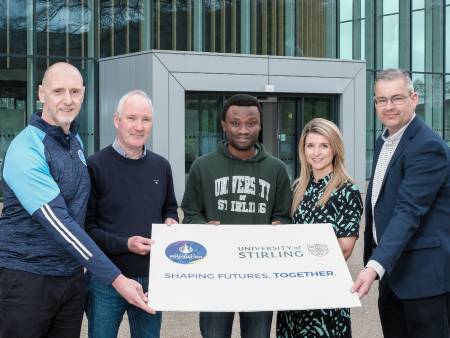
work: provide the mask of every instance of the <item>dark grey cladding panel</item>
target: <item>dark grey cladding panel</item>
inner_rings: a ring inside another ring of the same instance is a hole
[[[267,56],[255,56],[247,57],[242,55],[230,54],[204,53],[198,53],[155,51],[155,54],[166,67],[172,72],[206,73],[213,74],[220,74],[225,72],[229,74],[267,74],[268,68],[268,60]]]
[[[214,90],[236,92],[244,91],[263,92],[268,79],[267,75],[232,74],[228,73],[219,74],[203,73],[202,74],[196,73],[172,73],[173,75],[182,86],[188,90],[197,91],[205,91]]]
[[[151,54],[141,54],[128,57],[108,58],[99,61],[99,118],[100,140],[100,149],[108,145],[114,140],[115,134],[115,129],[113,123],[113,116],[120,98],[127,92],[134,89],[139,89],[143,90],[150,95],[152,87],[151,65]]]
[[[291,76],[319,77],[344,78],[354,78],[365,64],[365,61],[351,61],[347,60],[325,59],[297,58],[281,57],[270,57],[269,64],[270,73],[278,75]]]

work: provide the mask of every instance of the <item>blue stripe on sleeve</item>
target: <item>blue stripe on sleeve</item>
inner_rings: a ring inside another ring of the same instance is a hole
[[[59,188],[50,173],[50,169],[45,157],[43,140],[45,136],[44,132],[33,126],[28,126],[12,141],[7,151],[4,161],[3,178],[6,183],[14,193],[26,211],[31,215],[37,210],[47,203],[55,198],[60,192]]]
[[[110,285],[121,272],[100,249],[93,240],[71,216],[68,212],[65,202],[62,196],[58,195],[55,199],[44,205],[32,215],[39,223],[43,225],[52,238],[57,242],[83,266],[100,280],[104,285]]]

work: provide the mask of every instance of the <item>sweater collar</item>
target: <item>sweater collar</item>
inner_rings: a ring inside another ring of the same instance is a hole
[[[122,148],[117,140],[118,139],[115,139],[112,145],[112,147],[118,154],[127,159],[131,159],[126,153],[126,151]],[[145,157],[147,152],[147,148],[144,144],[142,153],[139,159],[141,159]]]

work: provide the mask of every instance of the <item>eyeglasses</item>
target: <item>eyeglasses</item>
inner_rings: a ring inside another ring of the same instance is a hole
[[[402,95],[396,95],[388,98],[384,97],[378,97],[380,98],[375,97],[373,98],[375,105],[379,107],[383,107],[387,106],[389,101],[393,104],[396,105],[402,105],[405,103],[406,99],[410,97],[411,94],[406,96]]]

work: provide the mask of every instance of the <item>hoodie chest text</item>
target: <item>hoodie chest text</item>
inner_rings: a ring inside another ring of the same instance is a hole
[[[231,177],[231,185],[229,176],[218,178],[215,181],[215,198],[229,194],[238,195],[236,199],[233,195],[233,199],[223,199],[219,198],[217,201],[218,205],[217,206],[218,210],[224,211],[228,210],[233,212],[248,213],[266,213],[266,202],[255,202],[255,198],[247,198],[250,196],[255,196],[267,202],[269,201],[270,189],[270,183],[262,179],[249,176],[236,175]]]

